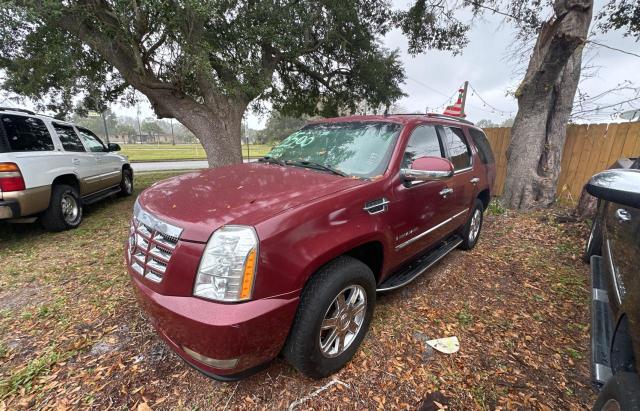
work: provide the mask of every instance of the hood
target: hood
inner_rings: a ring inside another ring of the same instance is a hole
[[[160,219],[183,228],[182,240],[206,242],[213,231],[223,225],[232,224],[255,225],[283,211],[324,196],[362,184],[361,180],[342,177],[328,173],[296,167],[262,163],[249,163],[204,170],[190,173],[159,182],[147,189],[139,196],[138,201],[143,208]]]

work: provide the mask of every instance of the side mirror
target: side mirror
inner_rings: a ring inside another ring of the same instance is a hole
[[[447,159],[439,157],[432,157],[426,156],[415,159],[409,168],[401,169],[401,176],[406,181],[430,181],[441,180],[449,178],[454,175],[454,165]]]
[[[121,151],[121,146],[120,148],[119,144],[113,143],[109,143],[107,147],[108,151],[111,152],[117,151]]]
[[[627,169],[610,169],[594,175],[586,185],[586,191],[594,197],[608,201],[635,208],[640,208],[640,171]]]

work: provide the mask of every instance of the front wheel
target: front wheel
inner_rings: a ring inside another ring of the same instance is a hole
[[[375,281],[371,269],[360,261],[351,257],[342,256],[325,265],[308,282],[304,289],[293,325],[283,351],[285,358],[302,373],[311,378],[323,378],[339,370],[352,358],[367,332],[374,312],[375,300]]]
[[[463,242],[460,244],[460,248],[464,250],[470,250],[475,246],[479,238],[481,229],[482,228],[484,207],[482,200],[476,199],[468,220],[460,232]]]
[[[132,195],[134,189],[133,182],[133,176],[131,170],[124,169],[122,173],[122,179],[120,185],[120,196],[124,197]]]
[[[640,379],[636,373],[621,372],[613,375],[602,388],[599,394],[593,409],[595,411],[640,411]]]

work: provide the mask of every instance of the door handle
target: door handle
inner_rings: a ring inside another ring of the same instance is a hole
[[[442,190],[438,193],[444,198],[445,198],[454,191],[452,188],[446,188]]]
[[[616,210],[615,215],[619,222],[626,222],[631,220],[631,216],[629,212],[625,209],[620,208]]]
[[[471,184],[476,185],[479,183],[480,179],[477,177],[475,177],[470,180],[470,182]]]
[[[75,158],[73,159],[72,160],[72,164],[77,165],[81,164],[80,163],[80,160]]]

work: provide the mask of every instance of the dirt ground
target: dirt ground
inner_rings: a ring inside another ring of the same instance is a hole
[[[396,292],[379,296],[372,326],[363,344],[349,365],[325,380],[308,380],[279,358],[258,374],[240,382],[222,383],[204,377],[173,354],[156,335],[137,305],[123,265],[123,247],[134,198],[108,200],[86,210],[86,220],[78,230],[56,234],[46,233],[35,225],[19,226],[0,225],[0,411],[18,409],[199,409],[416,409],[428,395],[447,409],[589,409],[596,396],[589,379],[589,303],[588,268],[579,257],[588,230],[585,222],[559,223],[563,209],[518,215],[493,206],[487,215],[479,245],[471,252],[454,251],[414,283]],[[462,348],[450,356],[428,349],[424,340],[457,335]],[[166,175],[146,175],[137,180],[140,188]]]

